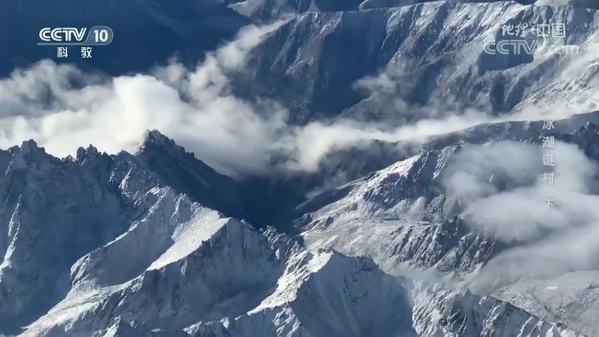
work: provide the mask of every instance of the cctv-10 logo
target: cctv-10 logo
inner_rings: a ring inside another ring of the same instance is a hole
[[[39,32],[39,40],[38,45],[107,45],[111,43],[114,37],[114,34],[111,28],[107,26],[95,26],[89,29],[85,27],[44,27]]]

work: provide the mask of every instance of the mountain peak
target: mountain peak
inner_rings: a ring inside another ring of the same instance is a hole
[[[18,152],[20,152],[24,154],[32,154],[36,153],[45,154],[45,148],[38,145],[37,142],[32,139],[30,139],[22,142],[21,146],[14,146],[9,149],[9,152],[13,153]]]
[[[237,183],[230,177],[220,174],[196,157],[193,152],[188,152],[182,147],[176,144],[174,140],[155,130],[147,131],[146,138],[134,156],[152,171],[158,174],[165,183],[179,191],[185,193],[194,200],[198,201],[208,207],[216,209],[230,216],[243,217],[243,212],[240,203],[240,192]]]
[[[177,145],[173,139],[166,136],[159,131],[155,129],[153,130],[148,130],[145,135],[144,140],[140,147],[137,150],[136,154],[140,154],[149,149],[155,149],[168,150],[167,152],[173,153],[177,153],[188,154],[183,147]]]
[[[76,154],[76,162],[80,162],[89,157],[95,157],[99,155],[100,154],[97,148],[90,144],[87,148],[81,147],[78,148]]]
[[[159,131],[155,129],[151,130],[148,130],[144,138],[144,144],[167,144],[171,145],[175,142],[170,138],[164,135]]]

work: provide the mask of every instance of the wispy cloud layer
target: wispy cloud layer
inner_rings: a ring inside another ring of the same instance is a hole
[[[0,81],[0,146],[6,148],[28,139],[35,139],[52,153],[61,156],[75,153],[77,147],[91,143],[104,151],[114,153],[123,150],[134,151],[148,129],[157,129],[173,138],[218,170],[235,176],[266,173],[275,170],[314,171],[323,157],[333,149],[339,149],[374,140],[398,141],[422,137],[464,128],[484,119],[484,115],[473,113],[459,117],[453,116],[437,119],[424,119],[414,124],[393,128],[382,125],[371,125],[345,120],[326,123],[314,122],[304,126],[292,126],[287,123],[288,111],[281,103],[266,99],[246,100],[234,96],[231,91],[231,74],[242,69],[248,52],[278,26],[276,25],[261,27],[250,27],[241,32],[238,39],[210,54],[197,68],[190,71],[177,63],[155,69],[152,73],[109,78],[82,72],[74,67],[43,61],[29,69],[15,71],[10,77]]]
[[[241,31],[237,39],[210,54],[194,69],[190,70],[175,62],[146,74],[110,78],[102,75],[85,73],[71,66],[44,61],[28,69],[15,71],[10,77],[0,80],[0,147],[6,148],[28,139],[35,139],[51,153],[61,156],[75,153],[78,146],[93,144],[103,151],[115,153],[121,150],[134,151],[148,129],[157,129],[174,139],[219,171],[235,176],[271,173],[275,171],[316,171],[323,158],[333,150],[359,145],[375,140],[393,142],[422,140],[429,136],[455,131],[482,123],[512,118],[525,119],[531,117],[526,115],[497,117],[478,111],[448,111],[441,106],[431,106],[417,111],[418,118],[408,124],[397,126],[359,122],[342,119],[326,122],[314,122],[301,126],[292,126],[287,123],[289,112],[282,102],[258,98],[251,101],[237,97],[232,93],[231,79],[233,74],[244,69],[247,54],[282,23],[267,26],[247,28]],[[376,78],[366,78],[356,84],[356,88],[369,88],[385,99],[396,90],[394,80],[383,74]],[[400,101],[402,111],[411,108]]]
[[[552,171],[543,166],[542,157],[543,149],[538,145],[510,142],[501,142],[484,146],[469,146],[460,153],[449,168],[445,183],[449,193],[462,203],[464,220],[474,229],[495,237],[509,247],[489,262],[473,282],[475,288],[480,289],[508,284],[520,279],[552,277],[571,271],[596,269],[599,265],[599,211],[596,206],[599,202],[599,196],[593,193],[599,185],[595,177],[599,171],[597,163],[591,160],[575,145],[558,142],[552,152],[555,158],[554,180],[552,184],[543,178],[545,172]]]

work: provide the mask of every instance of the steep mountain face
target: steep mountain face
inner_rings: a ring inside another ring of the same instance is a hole
[[[295,220],[306,246],[312,249],[334,249],[351,256],[369,256],[385,271],[391,274],[414,275],[437,279],[443,274],[452,283],[475,279],[482,269],[502,253],[519,246],[519,242],[500,240],[493,233],[472,225],[464,212],[467,202],[447,185],[447,178],[452,172],[452,163],[465,160],[460,154],[471,144],[485,144],[483,148],[498,142],[517,141],[521,144],[542,144],[542,122],[511,122],[497,124],[481,125],[457,134],[439,137],[424,145],[421,153],[401,160],[368,176],[317,196],[300,206],[298,212],[306,214]],[[590,336],[597,334],[598,327],[594,319],[598,306],[592,278],[595,274],[572,267],[573,272],[554,277],[524,278],[496,289],[493,294],[550,321],[561,322]],[[557,121],[558,129],[553,133],[557,139],[575,145],[589,158],[595,161],[599,159],[597,149],[598,126],[584,121],[596,119],[595,113]],[[492,169],[483,173],[483,179],[491,185],[499,186],[498,191],[509,190],[514,178],[504,179],[500,167],[490,164]],[[517,174],[522,183],[535,178],[525,171]],[[462,163],[467,166],[482,165],[478,161]],[[593,183],[588,183],[589,193],[596,193]],[[508,314],[503,312],[496,317],[506,318]],[[474,189],[483,187],[463,186]],[[464,332],[471,325],[465,324]]]
[[[213,211],[200,209],[195,211],[190,219],[176,219],[170,224],[149,220],[142,225],[146,228],[134,227],[113,242],[90,253],[73,266],[72,288],[67,297],[46,315],[29,327],[24,335],[71,336],[85,336],[111,326],[117,317],[126,322],[141,321],[149,328],[181,329],[195,322],[242,314],[257,305],[281,273],[281,257],[269,249],[269,239],[247,225],[234,220],[221,217]],[[148,247],[153,250],[146,254],[123,257],[124,251],[133,251],[132,245],[167,237],[167,242]],[[114,275],[112,269],[116,258],[122,262]],[[187,210],[198,205],[179,205],[179,210]]]
[[[490,142],[513,141],[537,144],[542,143],[541,130],[543,122],[510,122],[477,126],[459,133],[438,137],[423,145],[424,150],[418,154],[401,160],[368,176],[315,196],[298,207],[297,214],[304,214],[295,220],[308,246],[332,248],[351,255],[370,256],[385,269],[391,271],[399,265],[406,263],[411,266],[427,269],[432,267],[443,272],[460,271],[471,271],[488,261],[505,246],[484,233],[474,233],[460,216],[463,208],[460,200],[444,182],[451,164],[466,145]],[[561,127],[555,135],[556,139],[575,144],[591,159],[599,159],[597,148],[598,126],[585,121],[596,119],[596,113],[574,117],[554,122]],[[503,181],[498,171],[492,170],[488,172],[492,182],[506,188],[511,182]]]
[[[444,291],[423,286],[413,289],[381,271],[368,259],[347,257],[332,251],[321,250],[311,253],[272,229],[258,231],[243,223],[201,211],[196,216],[199,221],[192,221],[175,230],[174,241],[163,254],[138,276],[117,285],[102,284],[73,275],[72,290],[63,301],[29,327],[22,336],[126,336],[138,334],[152,336],[418,336],[463,336],[465,330],[469,336],[502,335],[519,328],[522,336],[580,336],[574,332],[544,321],[496,299],[482,298],[457,291]],[[73,267],[73,274],[80,274],[81,268],[96,269],[97,265],[86,256]],[[121,265],[125,268],[138,265],[128,257]],[[115,243],[127,237],[128,233],[118,238]],[[104,252],[112,243],[100,249]],[[479,305],[486,309],[478,311]]]
[[[442,1],[395,8],[340,12],[318,12],[299,15],[281,27],[252,52],[248,70],[239,75],[237,92],[241,95],[258,95],[279,99],[292,109],[294,122],[301,123],[322,117],[341,116],[360,120],[409,121],[430,117],[441,108],[445,111],[459,111],[475,109],[497,113],[526,109],[542,101],[545,106],[570,106],[585,113],[597,105],[596,86],[597,58],[593,51],[597,44],[597,12],[590,8],[566,6],[522,5],[514,2],[460,3]],[[504,31],[503,26],[525,24],[529,27],[561,23],[566,26],[566,37],[539,38],[535,29],[529,28],[514,38]],[[490,53],[486,48],[489,44],[512,38],[538,43],[534,52]]]
[[[93,147],[78,150],[77,158],[58,159],[51,156],[33,142],[29,141],[2,153],[4,175],[1,179],[2,191],[2,223],[0,251],[3,257],[0,267],[0,320],[4,333],[27,323],[45,311],[66,294],[69,287],[69,271],[73,263],[84,254],[112,240],[126,231],[136,219],[147,213],[145,221],[158,218],[162,222],[164,214],[152,211],[153,207],[172,207],[169,215],[174,214],[175,203],[160,198],[154,190],[166,185],[169,180],[161,177],[166,171],[150,171],[145,162],[149,155],[143,149],[137,157],[124,153],[114,156],[98,153]],[[209,195],[212,189],[220,190],[208,204],[219,210],[219,199],[234,188],[229,179],[217,174],[192,157],[183,156],[178,159],[179,165],[190,165],[195,167],[195,179],[210,183],[204,190],[198,187],[194,190],[200,195]],[[154,155],[161,153],[172,160],[174,155],[185,155],[184,151],[173,144],[165,137],[154,133],[147,141],[158,139],[172,145],[152,150]],[[229,202],[235,205],[237,193],[226,196],[227,203],[221,203],[223,212],[229,210]],[[114,270],[111,277],[120,277]],[[149,252],[138,251],[141,256]]]
[[[174,141],[162,135],[157,131],[150,131],[136,156],[150,171],[157,173],[165,184],[185,193],[195,200],[210,208],[217,209],[232,216],[243,217],[244,213],[240,202],[241,198],[238,184],[232,179],[217,172],[194,157],[193,153],[187,153],[183,148],[176,145]]]
[[[68,271],[71,265],[79,256],[95,246],[111,240],[126,228],[126,219],[133,210],[124,198],[117,195],[111,185],[106,184],[108,176],[102,176],[102,171],[83,171],[74,161],[62,161],[48,155],[33,142],[27,142],[20,148],[14,148],[2,154],[4,158],[2,184],[2,249],[3,260],[0,269],[0,293],[2,297],[0,308],[0,326],[14,328],[13,324],[21,324],[41,313],[62,296],[68,283]]]
[[[460,211],[442,186],[441,179],[448,162],[456,150],[454,146],[440,151],[432,151],[403,160],[375,173],[369,177],[350,183],[349,190],[346,196],[305,216],[301,220],[305,221],[303,236],[309,247],[332,247],[342,252],[352,255],[364,255],[372,257],[377,263],[390,272],[404,263],[426,269],[432,267],[444,272],[463,271],[470,271],[491,259],[501,246],[492,238],[470,231],[458,217]]]

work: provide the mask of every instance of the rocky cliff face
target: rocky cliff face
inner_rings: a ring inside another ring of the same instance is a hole
[[[238,77],[238,93],[273,97],[291,107],[294,120],[299,123],[338,115],[370,122],[376,120],[405,122],[430,117],[432,113],[477,109],[498,114],[529,109],[538,105],[568,107],[580,112],[587,112],[597,105],[594,79],[596,72],[594,50],[597,43],[597,11],[590,8],[568,6],[524,5],[514,2],[460,3],[442,1],[393,8],[332,12],[310,12],[295,17],[280,28],[253,51],[248,71]],[[490,53],[486,48],[489,44],[511,39],[528,40],[534,48],[531,52],[512,50],[505,53]],[[566,37],[539,37],[535,27],[543,24],[564,24]],[[507,33],[503,27],[519,25],[529,27],[523,31]]]
[[[79,150],[77,158],[57,159],[47,153],[31,141],[2,153],[4,174],[2,178],[3,222],[0,250],[4,257],[1,267],[0,289],[3,299],[0,307],[2,326],[17,327],[37,316],[66,294],[69,288],[69,271],[74,262],[88,252],[115,239],[140,221],[144,215],[147,221],[162,221],[164,214],[154,213],[155,208],[166,207],[168,216],[190,217],[184,210],[176,212],[177,199],[166,200],[160,192],[175,194],[167,185],[169,172],[165,170],[150,171],[146,163],[148,146],[136,156],[125,153],[113,156],[98,153],[93,147]],[[221,204],[223,211],[231,210],[228,203],[234,204],[238,200],[229,179],[204,166],[196,166],[194,172],[196,179],[211,182],[204,190],[196,186],[195,191],[203,195],[210,195],[212,189],[218,189],[220,193],[212,193],[210,205],[218,209],[219,198],[231,192]],[[186,154],[183,150],[173,145],[154,150],[154,155],[160,153],[172,163],[173,156]],[[191,157],[182,156],[175,160],[180,165],[198,165],[199,161]],[[153,135],[164,140],[169,140],[161,135]],[[141,256],[147,253],[140,251]],[[168,240],[161,236],[160,240]]]

